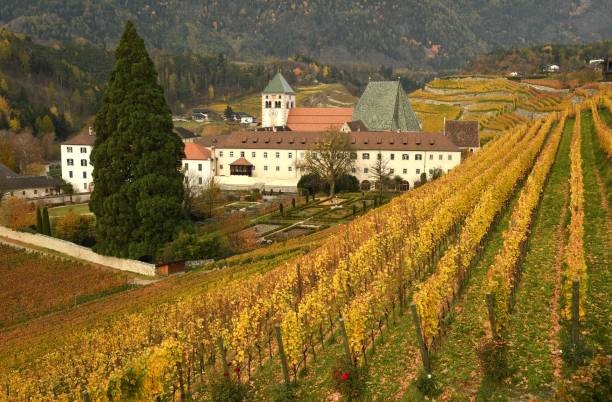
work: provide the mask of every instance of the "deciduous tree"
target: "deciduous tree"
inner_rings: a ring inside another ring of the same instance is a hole
[[[101,107],[96,116],[94,127],[97,135],[91,157],[94,168],[94,188],[89,206],[96,216],[97,250],[101,253],[124,257],[152,259],[158,249],[188,224],[182,205],[184,196],[183,177],[180,171],[180,163],[184,154],[182,141],[172,132],[173,127],[170,110],[166,102],[163,91],[157,80],[157,73],[145,47],[143,39],[138,35],[133,24],[128,22],[115,53],[116,61]]]
[[[326,132],[319,137],[318,141],[311,150],[307,151],[303,161],[299,164],[309,173],[315,174],[320,177],[328,183],[331,197],[335,196],[335,182],[341,176],[349,173],[353,163],[350,152],[351,149],[347,133],[335,132]]]

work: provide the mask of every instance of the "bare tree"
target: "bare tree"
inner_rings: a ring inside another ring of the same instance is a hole
[[[193,201],[193,207],[207,217],[213,217],[215,205],[218,204],[222,197],[222,191],[214,176],[211,176],[205,183],[196,196]]]
[[[348,134],[339,132],[326,132],[319,137],[317,142],[312,149],[307,151],[303,160],[299,165],[304,168],[307,172],[317,175],[328,183],[330,190],[330,196],[335,196],[335,181],[340,177],[349,173],[354,162],[351,156],[351,149]]]
[[[389,162],[387,159],[383,158],[382,154],[378,151],[376,159],[370,170],[371,171],[370,176],[375,183],[378,183],[380,196],[382,197],[383,189],[391,180],[392,171],[388,166]]]

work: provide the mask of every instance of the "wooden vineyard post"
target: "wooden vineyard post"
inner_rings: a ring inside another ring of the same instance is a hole
[[[579,340],[579,291],[580,293],[579,286],[579,281],[573,281],[572,286],[572,341],[575,348],[578,344]]]
[[[494,298],[492,294],[487,292],[486,297],[486,301],[488,313],[488,317],[490,322],[492,337],[494,340],[497,339],[497,335],[495,318],[494,311]]]
[[[411,309],[415,326],[416,334],[419,345],[420,350],[423,363],[425,370],[428,374],[431,373],[431,368],[428,351],[426,347],[422,332],[419,315],[415,303],[411,304]]]
[[[339,319],[341,336],[343,341],[343,345],[347,356],[351,362],[352,364],[353,360],[352,355],[350,349],[348,338],[346,331],[344,320],[341,316]]]
[[[281,361],[285,383],[287,386],[290,384],[289,371],[288,367],[287,358],[284,349],[280,325],[276,324],[275,327],[275,332],[278,345],[279,353]]]
[[[89,394],[87,390],[83,390],[85,391],[82,391],[82,398],[83,402],[90,402],[91,400]]]
[[[219,349],[224,367],[224,373],[227,372],[228,368],[228,365],[226,351],[224,347],[223,341],[221,337],[218,337],[218,341],[217,339]]]

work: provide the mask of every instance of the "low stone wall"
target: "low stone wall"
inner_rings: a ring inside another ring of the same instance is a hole
[[[34,234],[15,231],[0,225],[0,236],[13,240],[59,252],[82,260],[120,270],[133,272],[144,275],[151,276],[156,276],[156,271],[155,265],[146,263],[140,261],[100,255],[90,249],[67,241],[39,234]]]

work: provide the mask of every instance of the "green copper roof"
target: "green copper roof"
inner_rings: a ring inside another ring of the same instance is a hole
[[[354,109],[352,117],[353,121],[362,120],[366,127],[371,131],[420,131],[420,124],[408,101],[407,97],[401,86],[399,81],[373,81],[369,83]]]
[[[277,73],[273,79],[269,83],[263,91],[264,94],[295,94],[294,90],[291,87],[284,77],[283,77],[281,73]]]

